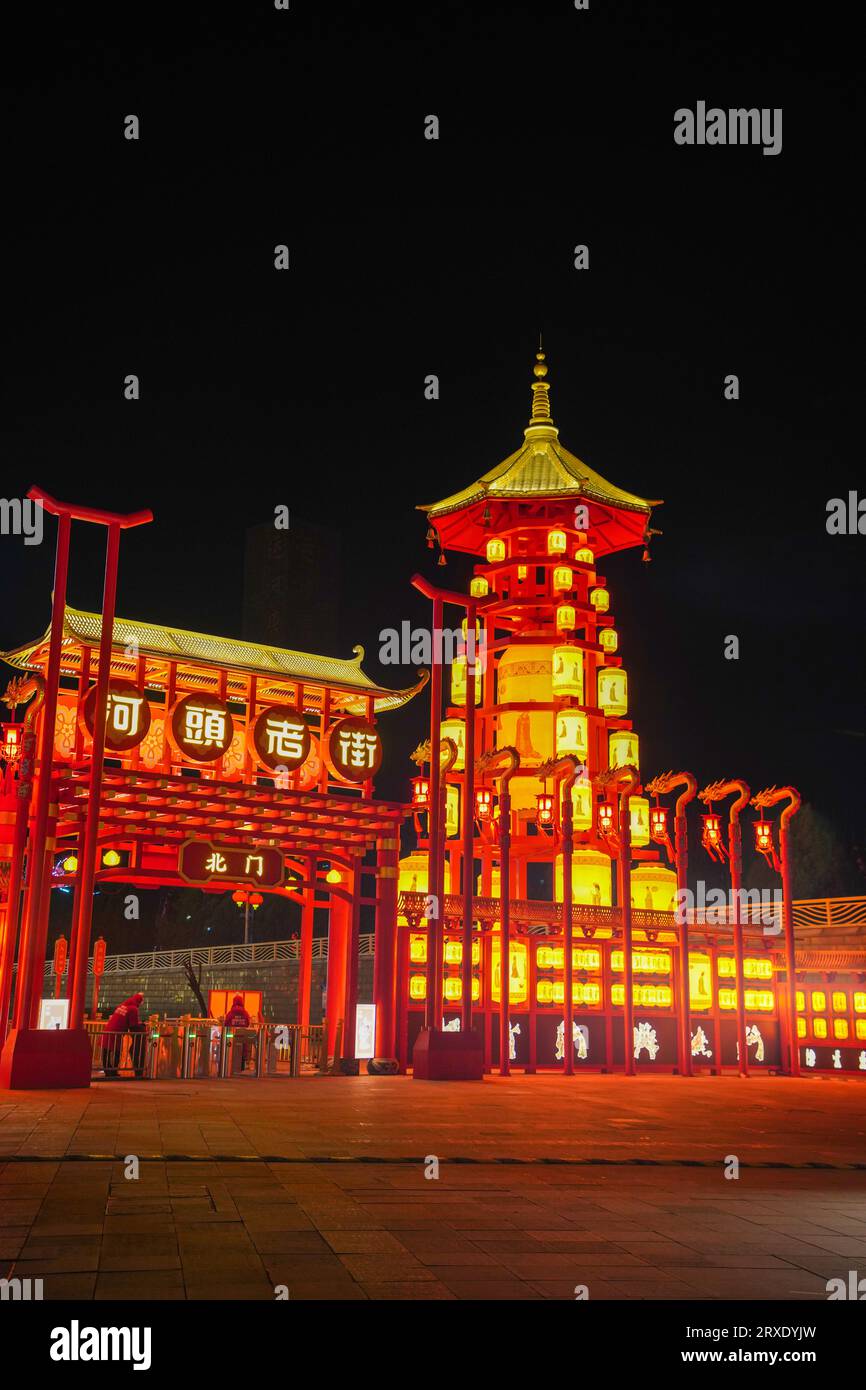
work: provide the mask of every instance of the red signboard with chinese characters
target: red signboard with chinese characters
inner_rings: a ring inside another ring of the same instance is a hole
[[[94,976],[101,976],[104,972],[106,952],[106,943],[105,939],[100,937],[93,944],[92,967],[92,972]]]
[[[192,694],[183,698],[173,707],[168,724],[169,737],[174,747],[183,757],[198,763],[212,763],[225,755],[232,743],[234,732],[233,720],[226,703],[212,696]]]
[[[381,765],[383,754],[382,741],[374,725],[363,718],[352,716],[339,721],[328,730],[326,741],[326,755],[329,767],[336,777],[349,782],[362,782],[375,776]]]
[[[148,733],[151,721],[150,709],[145,693],[129,682],[112,679],[109,684],[105,738],[106,749],[112,752],[126,752],[138,745]],[[85,698],[81,710],[81,719],[88,736],[93,737],[96,711],[97,685],[92,685]]]
[[[306,761],[310,753],[312,741],[310,731],[300,711],[291,705],[278,704],[269,707],[258,714],[249,732],[250,749],[256,759],[267,771],[291,773],[300,768]]]
[[[189,883],[246,882],[265,887],[278,887],[284,883],[285,865],[281,852],[273,847],[244,847],[224,845],[205,840],[189,839],[179,847],[178,874]]]
[[[55,943],[53,966],[54,973],[58,976],[62,976],[66,968],[68,949],[68,944],[66,936],[60,936]]]

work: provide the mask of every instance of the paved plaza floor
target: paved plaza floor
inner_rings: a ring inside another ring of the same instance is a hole
[[[273,1299],[279,1285],[294,1299],[574,1299],[581,1285],[592,1299],[827,1299],[827,1279],[866,1269],[866,1092],[857,1081],[771,1078],[577,1077],[518,1076],[475,1083],[423,1083],[406,1078],[334,1077],[190,1083],[98,1083],[86,1092],[0,1093],[0,1276],[43,1278],[46,1299]],[[736,1158],[740,1176],[725,1177]]]

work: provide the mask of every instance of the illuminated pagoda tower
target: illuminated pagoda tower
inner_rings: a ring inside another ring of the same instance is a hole
[[[438,589],[416,577],[416,586],[434,600],[434,629],[449,611],[466,627],[476,613],[479,653],[474,668],[473,761],[505,747],[517,750],[519,766],[510,779],[510,951],[511,1059],[535,1069],[547,1048],[536,1016],[547,1004],[562,1025],[562,950],[530,951],[530,933],[544,931],[546,902],[529,895],[546,876],[555,904],[563,901],[563,859],[556,784],[539,776],[539,767],[571,754],[582,769],[572,787],[573,841],[572,875],[575,937],[610,938],[615,895],[611,839],[599,825],[599,807],[607,801],[597,779],[610,768],[640,765],[639,739],[630,717],[628,682],[601,560],[615,552],[649,544],[651,511],[658,504],[609,483],[564,447],[551,414],[546,356],[539,350],[533,372],[531,416],[520,448],[475,483],[426,507],[429,545],[477,556],[468,596]],[[465,1027],[468,968],[463,966],[453,897],[465,882],[463,867],[471,847],[476,898],[463,915],[473,918],[472,1026],[484,1036],[486,1066],[499,1061],[497,1025],[501,947],[498,938],[502,828],[500,821],[502,760],[471,777],[471,838],[465,823],[467,660],[466,648],[441,674],[445,715],[426,752],[431,765],[440,739],[453,739],[459,753],[441,791],[446,826],[443,865],[427,876],[427,818],[419,816],[420,850],[402,861],[403,920],[409,924],[408,980],[399,987],[408,1000],[403,1042],[410,1055],[424,1006],[427,1030]],[[631,901],[638,921],[643,912],[670,913],[677,880],[650,845],[649,801],[640,794],[631,797]],[[443,1019],[428,1004],[430,971],[423,920],[405,909],[408,889],[426,890],[438,882],[452,907],[442,914]],[[594,1000],[593,964],[604,965],[595,945],[576,952],[575,1020],[582,1002]],[[424,806],[424,781],[415,796],[416,805]],[[433,719],[438,706],[434,668]],[[531,1012],[520,1029],[521,1007]]]

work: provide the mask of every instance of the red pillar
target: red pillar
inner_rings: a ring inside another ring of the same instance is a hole
[[[377,1059],[396,1059],[397,956],[398,863],[399,844],[395,826],[393,835],[378,842],[377,901],[375,932],[374,987],[374,1003],[376,1007],[376,1025],[375,1054]]]
[[[74,928],[76,938],[75,951],[75,977],[70,982],[70,1009],[69,1028],[82,1028],[86,999],[86,976],[92,921],[93,891],[98,854],[98,833],[107,713],[107,704],[116,598],[119,552],[120,526],[115,520],[108,527],[96,701],[87,806],[79,869],[81,879],[78,915]]]
[[[574,774],[564,780],[561,815],[563,858],[563,933],[564,955],[564,1051],[563,1056],[564,1074],[571,1076],[574,1072],[574,1050],[573,1033],[574,1013],[573,990],[573,888],[572,875],[573,853],[573,812],[572,789]]]
[[[28,874],[15,1000],[15,1030],[29,1028],[34,977],[41,989],[45,944],[39,941],[41,894],[50,892],[50,879],[45,881],[44,869],[47,846],[51,779],[68,570],[71,527],[71,518],[67,512],[59,516],[54,578],[52,618],[47,669],[45,702],[42,711],[34,820],[28,856]]]
[[[619,865],[618,884],[623,927],[623,973],[624,995],[623,1011],[624,1027],[624,1072],[630,1077],[636,1074],[634,1051],[633,964],[632,927],[630,883],[631,869],[630,796],[633,788],[629,787],[619,798]]]
[[[510,887],[511,799],[507,780],[502,780],[500,796],[499,838],[500,844],[500,1071],[501,1075],[510,1075],[510,1032],[509,1025],[510,1003]]]
[[[680,944],[679,1010],[680,1014],[680,1071],[682,1075],[689,1076],[693,1075],[691,1048],[689,954],[689,935],[688,912],[684,892],[688,885],[688,847],[687,822],[684,810],[680,812],[678,800],[675,821],[675,855],[678,895],[682,908],[682,920],[679,924]],[[717,1048],[721,1043],[717,1040]]]
[[[467,649],[465,744],[462,815],[463,845],[462,850],[463,886],[462,963],[461,973],[462,987],[461,1030],[468,1034],[472,1027],[472,958],[473,936],[474,861],[475,733],[475,672],[479,646],[475,643],[470,663]],[[467,606],[467,645],[470,633],[476,633],[477,611],[473,603]]]
[[[742,835],[740,822],[735,812],[736,803],[732,806],[729,827],[729,853],[734,915],[733,935],[736,975],[737,1003],[737,1033],[739,1057],[738,1071],[741,1077],[749,1077],[749,1062],[746,1035],[745,988],[743,929],[740,912],[742,877]]]
[[[351,875],[352,898],[349,914],[347,952],[344,1042],[342,1054],[345,1058],[355,1058],[356,1019],[358,992],[360,917],[361,873],[359,864]]]
[[[312,973],[312,951],[315,903],[316,861],[311,859],[308,871],[310,886],[305,891],[302,907],[298,984],[297,1023],[304,1028],[309,1027],[311,981]]]
[[[783,811],[780,828],[780,850],[785,940],[786,984],[789,1067],[791,1076],[800,1076],[799,1046],[796,1029],[796,973],[795,942],[793,917],[792,881],[788,825]]]
[[[334,1056],[338,1021],[343,1019],[345,1032],[345,1002],[351,905],[344,897],[331,893],[328,940],[328,955],[326,1001],[326,1057]]]

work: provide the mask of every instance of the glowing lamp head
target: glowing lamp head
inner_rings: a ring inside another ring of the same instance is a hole
[[[496,537],[492,537],[487,541],[485,550],[487,562],[492,564],[504,561],[506,556],[506,547],[505,542],[502,538]]]
[[[482,576],[475,576],[470,583],[470,596],[477,598],[487,597],[489,591],[489,584],[487,579]]]
[[[2,732],[2,744],[0,744],[0,756],[7,762],[15,761],[21,757],[21,739],[22,729],[19,725],[7,723],[0,725]]]
[[[771,823],[761,819],[754,824],[755,838],[755,847],[757,851],[763,854],[772,853],[774,847],[773,843]]]
[[[429,804],[430,782],[428,777],[421,775],[412,780],[412,805],[417,810],[426,810]]]
[[[572,589],[573,583],[573,572],[571,568],[567,566],[556,566],[553,572],[553,587],[556,592],[566,592]]]
[[[335,868],[331,868],[326,874],[326,882],[333,884],[337,884],[342,882],[342,876],[341,871]]]
[[[708,848],[716,848],[721,844],[722,836],[721,820],[720,816],[714,813],[707,813],[702,818],[703,825],[702,844]]]
[[[518,581],[522,582],[526,580],[528,572],[528,567],[524,563],[517,566],[517,573]]]
[[[69,854],[62,862],[62,866],[64,873],[73,874],[78,870],[78,857],[74,854]]]
[[[554,819],[554,798],[552,794],[545,792],[538,794],[536,798],[536,818],[538,826],[552,826]]]
[[[483,821],[490,820],[492,813],[492,793],[490,789],[486,788],[477,788],[475,795],[475,801],[476,819]]]
[[[666,808],[661,806],[653,806],[650,810],[650,833],[653,842],[665,844],[668,839],[668,812]]]
[[[557,609],[556,614],[556,623],[558,631],[571,631],[575,629],[576,623],[576,615],[574,605],[566,604],[560,604]]]
[[[605,801],[599,804],[597,812],[597,821],[599,834],[604,837],[608,836],[612,833],[614,826],[614,806],[609,802]]]
[[[117,867],[121,862],[121,856],[115,849],[109,849],[103,854],[102,861],[103,865],[107,867]]]
[[[610,599],[609,591],[602,587],[596,587],[590,591],[590,602],[597,612],[605,612],[609,609]]]
[[[547,542],[548,553],[552,555],[557,554],[565,554],[567,549],[567,536],[565,532],[559,529],[553,529],[548,533]]]

